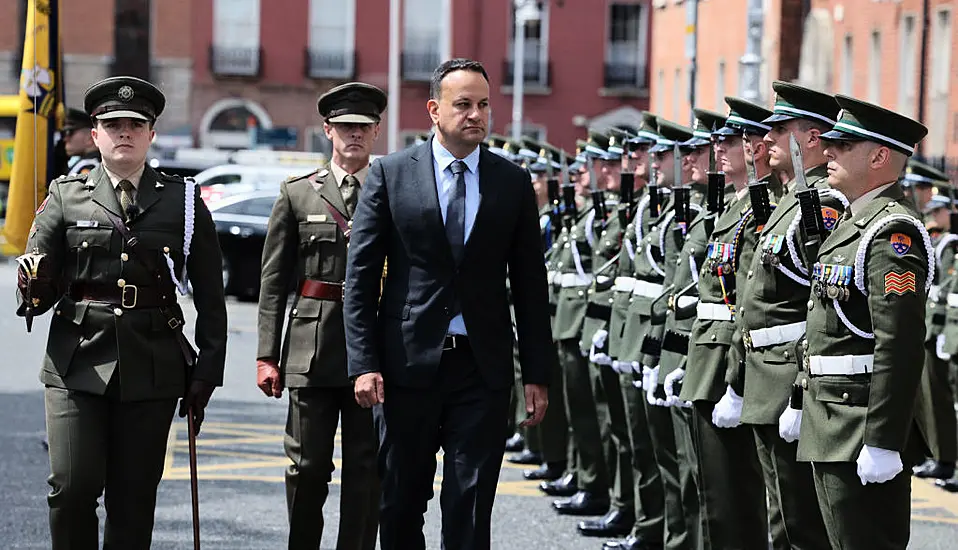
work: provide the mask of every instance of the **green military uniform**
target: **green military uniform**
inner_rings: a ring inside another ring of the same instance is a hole
[[[651,350],[647,347],[652,323],[653,308],[664,309],[663,284],[665,280],[667,263],[676,259],[678,251],[669,229],[674,223],[674,195],[670,193],[669,199],[660,209],[659,216],[649,216],[649,228],[641,240],[637,239],[633,261],[633,277],[635,281],[628,313],[622,330],[626,336],[618,353],[619,362],[631,366],[636,372],[650,373],[653,369],[647,366],[644,372],[640,362]],[[651,404],[647,398],[644,404],[652,450],[663,485],[665,506],[663,540],[666,548],[684,548],[688,543],[689,533],[681,496],[677,454],[670,410]],[[671,154],[674,145],[688,141],[693,137],[692,129],[657,118],[657,131],[660,137],[650,152]],[[643,386],[643,391],[649,397],[648,389]],[[657,308],[653,302],[660,302]]]
[[[811,468],[795,461],[796,443],[783,440],[779,433],[779,419],[785,410],[798,374],[795,352],[796,343],[804,333],[810,261],[804,258],[803,239],[794,222],[799,209],[794,180],[787,184],[785,193],[760,233],[758,249],[746,271],[744,285],[738,295],[736,318],[746,348],[744,372],[732,377],[731,391],[743,396],[740,422],[753,428],[766,485],[777,498],[770,503],[770,527],[774,548],[822,548],[828,544],[811,481]],[[776,82],[773,87],[777,94],[774,113],[763,123],[772,125],[797,118],[820,122],[834,119],[839,109],[833,97],[791,84]],[[833,227],[844,208],[839,199],[824,194],[821,199],[826,228]],[[805,177],[809,185],[825,190],[826,166],[807,167]],[[715,407],[721,408],[729,398],[729,392]]]
[[[23,315],[29,302],[36,314],[54,308],[40,379],[44,387],[52,491],[48,497],[52,548],[98,548],[97,500],[103,493],[106,509],[105,548],[148,549],[151,543],[157,487],[163,472],[168,433],[178,397],[193,407],[195,420],[199,422],[214,387],[222,384],[226,347],[226,311],[221,274],[221,255],[212,219],[194,183],[159,173],[141,164],[134,173],[119,176],[100,165],[88,173],[54,179],[30,229],[24,264],[41,255],[47,282],[36,284],[20,308]],[[118,124],[146,124],[130,133],[147,132],[166,104],[162,93],[150,83],[131,77],[113,77],[94,84],[85,92],[85,110],[105,128]],[[185,348],[180,347],[183,313],[176,301],[177,287],[185,294],[187,276],[192,284],[198,354],[190,372]],[[114,224],[125,225],[138,242],[131,246]],[[127,153],[147,153],[145,135]],[[134,168],[119,161],[118,169]]]
[[[613,368],[608,352],[608,331],[614,300],[614,268],[621,245],[621,239],[625,228],[624,215],[631,205],[609,202],[609,213],[606,219],[595,218],[592,226],[594,281],[588,292],[589,300],[579,346],[582,353],[590,358],[589,369],[591,386],[594,399],[605,461],[611,484],[609,497],[611,503],[609,514],[598,520],[581,522],[578,527],[580,533],[590,536],[612,536],[629,534],[634,522],[632,454],[618,374]],[[606,153],[597,157],[610,161],[620,161],[625,152],[627,133],[611,130],[608,136],[600,136]],[[626,178],[620,184],[633,185],[633,180]]]
[[[690,331],[686,371],[679,399],[693,403],[692,432],[699,470],[701,506],[704,539],[711,548],[766,548],[768,543],[768,529],[765,488],[752,430],[747,427],[717,428],[712,422],[712,411],[725,390],[725,377],[730,365],[737,363],[744,354],[740,341],[733,346],[734,316],[740,278],[744,279],[744,266],[750,265],[757,244],[758,234],[748,189],[743,189],[726,197],[724,213],[715,220],[698,281],[699,301],[694,322]],[[773,113],[761,107],[735,97],[727,97],[726,102],[731,108],[725,127],[715,132],[717,140],[741,140],[743,132],[756,136],[763,136],[770,128],[760,122]],[[759,181],[767,186],[772,204],[778,201],[781,186],[769,175]]]
[[[625,331],[636,282],[634,261],[638,242],[642,242],[650,229],[650,221],[660,216],[652,216],[650,195],[645,187],[635,193],[637,201],[628,217],[629,221],[624,230],[618,259],[614,267],[614,287],[612,309],[609,323],[607,349],[613,370],[618,372],[619,384],[630,442],[634,508],[634,527],[626,539],[606,542],[605,548],[609,550],[631,550],[642,545],[661,546],[664,534],[664,496],[662,480],[655,458],[645,410],[643,395],[637,384],[631,361],[621,360],[623,348],[635,339],[635,335]],[[632,146],[645,148],[645,154],[660,139],[657,130],[657,118],[650,113],[643,113],[643,123]],[[656,187],[656,194],[663,196]],[[610,422],[617,421],[610,416]],[[664,210],[659,204],[660,213]]]
[[[949,354],[946,350],[945,328],[947,316],[947,306],[954,279],[954,265],[958,243],[958,236],[940,227],[931,234],[936,260],[935,280],[928,293],[926,312],[925,367],[922,372],[915,415],[917,427],[931,458],[914,470],[917,477],[949,478],[954,474],[955,462],[958,457],[958,425],[954,412],[955,395],[949,381]],[[912,160],[909,164],[903,185],[931,184],[943,189],[949,186],[948,177],[931,166]],[[952,200],[947,196],[935,195],[929,205],[922,205],[926,213],[940,208],[952,210]]]
[[[849,550],[906,549],[910,526],[910,478],[901,465],[911,425],[922,359],[926,294],[934,278],[935,258],[927,232],[913,210],[900,203],[904,197],[900,184],[896,181],[868,190],[851,204],[851,218],[841,222],[822,244],[812,275],[813,287],[808,306],[808,336],[804,344],[801,433],[798,445],[798,460],[813,462],[815,485],[831,546]],[[928,131],[921,124],[881,108],[840,95],[836,98],[843,110],[834,130],[821,136],[828,141],[870,141],[907,156]]]
[[[587,350],[584,355],[579,343],[585,322],[594,278],[592,270],[601,266],[594,264],[594,259],[604,257],[595,253],[596,247],[602,242],[600,235],[595,234],[596,224],[604,221],[597,211],[609,208],[602,193],[593,190],[592,203],[585,216],[574,228],[571,234],[560,236],[560,246],[564,249],[556,266],[556,274],[553,284],[559,287],[557,310],[553,326],[553,338],[558,344],[565,385],[566,409],[577,451],[578,493],[567,499],[554,502],[553,506],[560,514],[583,515],[603,514],[609,507],[610,472],[606,462],[597,410],[593,393]],[[591,131],[587,142],[578,141],[577,159],[587,164],[591,158],[607,155],[608,137]],[[594,190],[596,182],[592,179],[591,184]]]
[[[376,465],[378,442],[370,409],[363,409],[356,401],[346,368],[346,350],[342,307],[343,283],[345,278],[349,227],[366,169],[352,175],[332,164],[324,168],[283,182],[271,215],[262,257],[258,360],[278,363],[283,380],[290,393],[284,449],[292,462],[287,469],[286,478],[290,548],[319,548],[324,526],[322,510],[331,480],[337,425],[342,425],[342,472],[341,513],[337,547],[341,550],[370,550],[376,547],[380,494]],[[386,95],[379,89],[363,83],[347,83],[331,90],[319,98],[318,110],[328,123],[376,124],[386,105]],[[295,280],[297,291],[289,311],[286,337],[281,336],[286,315],[288,289]]]

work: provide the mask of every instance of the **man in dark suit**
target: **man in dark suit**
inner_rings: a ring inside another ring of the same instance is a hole
[[[442,511],[444,548],[489,549],[492,506],[502,459],[513,370],[513,332],[504,280],[510,280],[523,381],[528,425],[539,424],[547,408],[546,384],[557,360],[550,334],[546,273],[542,262],[535,195],[528,173],[479,147],[486,136],[490,108],[488,76],[480,63],[456,58],[439,66],[434,73],[427,107],[437,132],[429,141],[374,161],[363,187],[354,219],[347,263],[344,309],[349,375],[354,381],[357,402],[372,409],[380,438],[379,462],[382,485],[380,540],[382,549],[424,549],[423,515],[433,494],[437,452],[443,448]],[[382,281],[384,261],[388,263],[388,272]]]

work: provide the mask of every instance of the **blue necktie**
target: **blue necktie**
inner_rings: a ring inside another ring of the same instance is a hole
[[[464,253],[465,229],[465,172],[468,168],[462,160],[456,160],[450,165],[450,169],[456,179],[453,189],[448,198],[446,220],[445,225],[446,235],[451,247],[453,258],[457,266],[461,263]]]

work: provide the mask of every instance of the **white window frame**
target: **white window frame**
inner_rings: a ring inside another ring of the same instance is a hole
[[[869,35],[869,61],[868,84],[867,96],[870,103],[877,104],[881,103],[881,77],[882,55],[882,38],[880,30],[874,29]]]
[[[540,142],[547,141],[547,126],[540,124],[528,122],[522,122],[521,136],[528,137],[535,141]],[[506,124],[504,135],[511,138],[512,134],[512,123]]]
[[[899,46],[898,104],[897,111],[904,115],[913,117],[917,108],[916,101],[917,80],[918,74],[918,17],[914,12],[903,13],[899,23],[899,37],[900,41]],[[909,20],[911,24],[911,34],[905,33],[906,25]]]
[[[549,73],[548,69],[549,57],[549,18],[550,10],[548,1],[538,0],[540,33],[538,59],[538,72],[533,79],[526,78],[523,84],[532,86],[549,87]],[[515,19],[514,0],[509,0],[510,4],[508,11],[509,19],[508,23],[509,27],[507,46],[507,62],[514,65],[514,53]],[[530,42],[527,35],[525,45],[528,53]],[[511,78],[503,85],[512,86]],[[530,56],[526,55],[523,63],[528,63]],[[523,70],[524,74],[529,74],[528,65]]]
[[[441,15],[444,11],[444,0],[404,0],[402,18],[403,22],[402,55],[402,76],[405,80],[418,81],[429,81],[435,68],[443,61],[444,44],[447,40],[447,35],[443,29],[446,22]],[[429,44],[429,40],[422,40],[418,33],[426,31],[434,33],[435,39],[429,52],[423,46]],[[418,2],[431,4],[431,8],[419,10]],[[431,59],[431,54],[435,54],[435,59]],[[414,59],[416,64],[410,64]],[[422,22],[429,22],[425,26]]]
[[[665,84],[665,69],[659,69],[656,86],[654,91],[656,102],[656,108],[655,112],[660,113],[664,112]]]
[[[211,51],[211,69],[214,74],[245,76],[254,76],[259,72],[260,62],[260,32],[261,28],[260,15],[262,7],[261,0],[240,0],[248,3],[249,12],[244,20],[247,24],[237,28],[230,23],[240,20],[232,18],[237,14],[238,0],[213,0],[213,37]]]
[[[315,78],[350,78],[354,75],[355,71],[356,0],[309,0],[309,40],[307,54],[308,63],[307,70],[309,76]],[[339,51],[332,50],[324,51],[326,44],[321,44],[320,39],[324,30],[333,28],[324,25],[323,14],[333,10],[344,11],[343,27],[335,29],[343,31],[343,42]],[[333,55],[342,53],[343,61],[342,66],[335,66],[331,63],[325,65],[321,60],[323,55]]]
[[[854,95],[854,42],[853,35],[849,33],[843,37],[842,46],[842,65],[841,88],[841,93],[849,96]]]
[[[955,22],[953,10],[947,6],[937,8],[934,12],[930,37],[930,72],[928,86],[927,111],[926,118],[929,131],[926,140],[927,146],[922,148],[926,156],[944,156],[947,150],[949,122],[952,118],[949,105],[950,85],[952,77],[952,50],[954,43]],[[947,14],[947,29],[942,29],[942,16]],[[945,52],[940,50],[946,48]]]
[[[726,105],[724,99],[726,95],[727,85],[726,81],[727,71],[727,66],[724,58],[720,58],[718,61],[716,77],[716,89],[717,93],[715,110],[721,112],[727,111]]]
[[[607,4],[605,28],[606,35],[605,46],[605,64],[610,62],[612,44],[611,37],[612,15],[613,7],[623,5],[639,5],[638,35],[636,44],[637,50],[636,80],[631,87],[648,89],[647,75],[649,60],[649,19],[650,8],[648,3],[635,0],[615,0]]]
[[[674,72],[673,81],[672,100],[672,111],[671,120],[676,121],[680,120],[679,115],[680,89],[681,91],[683,77],[685,73],[681,68],[676,68]]]

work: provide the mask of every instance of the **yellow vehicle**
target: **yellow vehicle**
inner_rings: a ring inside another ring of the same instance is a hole
[[[14,155],[14,137],[18,112],[20,104],[20,100],[18,95],[5,95],[0,97],[0,184],[6,184],[10,181],[11,171]]]

